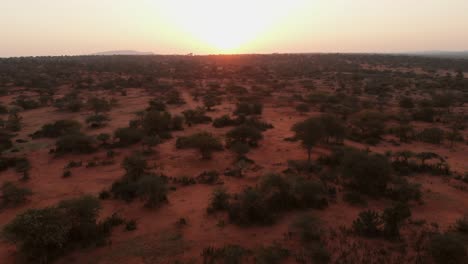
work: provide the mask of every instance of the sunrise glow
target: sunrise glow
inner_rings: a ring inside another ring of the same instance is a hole
[[[278,2],[262,0],[256,1],[243,0],[233,1],[202,0],[198,1],[183,1],[178,0],[165,3],[164,10],[168,12],[164,16],[174,26],[174,30],[180,30],[185,33],[188,38],[192,38],[196,45],[207,45],[207,48],[217,53],[235,53],[247,48],[250,43],[261,37],[282,21],[294,8],[305,4],[305,1],[291,1],[287,5]]]

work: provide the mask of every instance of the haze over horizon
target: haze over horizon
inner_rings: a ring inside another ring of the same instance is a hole
[[[212,0],[187,1],[181,0],[141,0],[135,1],[113,0],[91,0],[71,1],[49,0],[15,0],[2,3],[2,15],[0,19],[0,57],[55,55],[81,55],[113,50],[135,50],[160,54],[178,54],[261,53],[348,52],[382,53],[432,51],[460,51],[468,49],[468,0],[427,0],[411,3],[401,0],[389,1],[358,0],[354,1],[338,0],[322,1],[293,0],[289,1],[245,0],[232,1]]]

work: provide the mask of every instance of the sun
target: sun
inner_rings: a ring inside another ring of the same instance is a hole
[[[243,48],[267,31],[275,24],[286,11],[284,1],[260,0],[201,0],[193,1],[173,0],[166,3],[165,11],[172,22],[181,30],[185,32],[185,36],[190,37],[200,45],[209,46],[208,50],[214,53],[233,53],[241,51]]]

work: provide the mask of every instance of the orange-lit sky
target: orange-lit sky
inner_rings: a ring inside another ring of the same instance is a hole
[[[127,49],[153,52],[158,54],[254,53],[291,52],[398,52],[440,50],[468,50],[468,0],[266,0],[59,0],[0,0],[0,56],[59,55],[89,54],[102,51]]]

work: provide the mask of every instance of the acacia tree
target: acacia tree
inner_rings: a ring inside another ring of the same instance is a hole
[[[203,99],[203,103],[207,110],[207,111],[211,111],[213,107],[220,104],[220,98],[215,95],[210,93],[210,94],[205,95]]]
[[[295,133],[295,137],[301,141],[302,145],[307,151],[308,159],[307,159],[310,164],[311,158],[312,148],[321,140],[325,137],[325,131],[323,126],[319,119],[315,118],[310,118],[295,124],[292,129]]]

